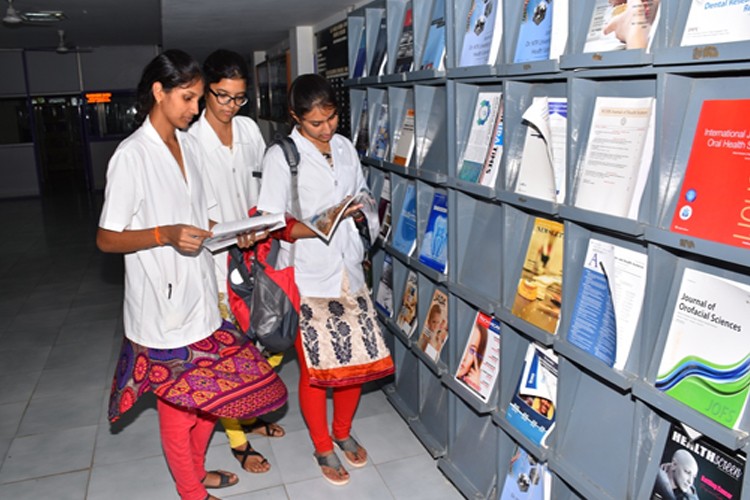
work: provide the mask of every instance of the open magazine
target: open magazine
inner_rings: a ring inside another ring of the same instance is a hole
[[[284,214],[264,214],[242,219],[220,223],[217,223],[212,229],[213,236],[204,240],[203,246],[212,252],[215,252],[236,243],[239,235],[250,232],[274,231],[286,225]]]
[[[367,220],[367,225],[369,232],[369,240],[372,245],[379,234],[379,221],[377,203],[369,192],[363,189],[358,194],[346,198],[337,204],[322,211],[302,221],[307,226],[317,235],[326,242],[330,241],[342,219],[348,207],[359,204],[363,206],[360,210]]]

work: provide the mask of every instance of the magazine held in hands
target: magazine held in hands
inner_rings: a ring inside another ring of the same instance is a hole
[[[337,204],[314,215],[301,221],[308,227],[318,236],[326,242],[330,241],[349,206],[360,204],[362,205],[361,211],[367,220],[367,224],[369,231],[369,238],[370,244],[373,244],[379,232],[379,222],[377,208],[377,203],[368,191],[363,189],[357,195],[346,198]]]

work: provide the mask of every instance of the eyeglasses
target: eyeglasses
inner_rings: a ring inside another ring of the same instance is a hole
[[[237,107],[241,107],[248,103],[249,99],[246,95],[231,96],[231,95],[223,93],[218,93],[209,87],[208,89],[211,94],[214,95],[218,103],[222,105],[226,105],[233,101]]]

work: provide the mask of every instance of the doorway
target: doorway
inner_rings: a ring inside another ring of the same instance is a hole
[[[40,177],[41,191],[44,196],[52,195],[87,192],[89,188],[89,176],[87,171],[81,122],[81,100],[79,96],[46,96],[32,98],[32,103],[36,146]]]

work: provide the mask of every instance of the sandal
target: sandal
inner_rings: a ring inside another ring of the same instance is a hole
[[[279,438],[285,436],[285,430],[278,424],[274,422],[268,422],[259,418],[252,424],[243,426],[243,430],[247,433],[252,433],[268,437]]]
[[[334,441],[344,453],[346,461],[353,467],[357,468],[364,467],[367,463],[367,454],[365,449],[353,438],[350,436],[345,439],[341,440],[334,439]],[[350,458],[349,454],[351,454],[356,458]]]
[[[219,489],[228,487],[236,485],[239,482],[239,478],[233,473],[221,470],[213,470],[207,472],[202,482],[204,487],[208,489]],[[207,485],[206,481],[211,473],[219,476],[219,485]]]
[[[333,485],[340,486],[347,484],[350,480],[348,472],[344,468],[336,454],[332,452],[328,455],[319,455],[314,452],[314,457],[321,468],[324,478]],[[338,478],[332,477],[331,473],[335,473]],[[325,468],[329,469],[328,474]]]
[[[259,452],[253,449],[249,442],[246,445],[245,449],[240,450],[231,448],[232,453],[238,460],[245,471],[253,473],[264,473],[270,470],[270,465],[266,458]],[[252,468],[252,463],[250,469],[246,468],[246,463],[249,457],[259,457],[262,459],[255,464],[255,469]]]

